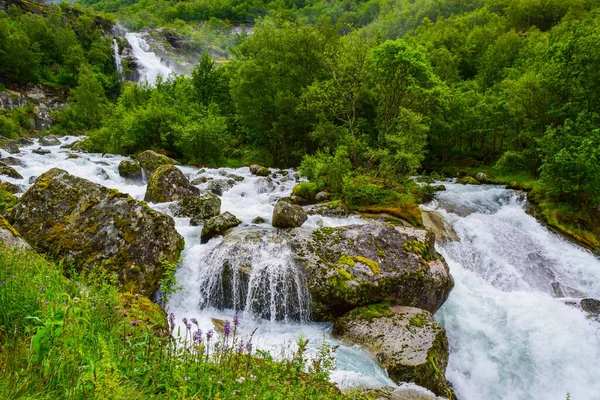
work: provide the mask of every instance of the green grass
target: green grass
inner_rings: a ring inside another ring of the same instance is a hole
[[[197,327],[190,321],[191,329],[177,336],[162,310],[143,296],[121,293],[106,277],[89,274],[64,278],[62,266],[46,260],[32,251],[17,250],[0,244],[0,372],[0,393],[2,398],[13,399],[225,399],[233,398],[288,399],[327,399],[366,398],[360,394],[345,395],[328,382],[329,372],[334,365],[331,347],[324,343],[316,357],[309,359],[305,353],[306,342],[299,338],[299,348],[289,360],[276,361],[268,353],[254,350],[250,344],[243,343],[236,337],[234,325],[229,335],[215,334],[209,339],[205,333],[193,339]]]

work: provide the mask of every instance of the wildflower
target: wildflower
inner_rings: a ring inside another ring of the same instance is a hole
[[[188,320],[185,316],[182,320],[185,325],[189,324],[188,323]]]
[[[249,354],[250,354],[252,350],[252,344],[250,341],[245,344],[246,350]]]
[[[202,331],[200,329],[195,332],[194,331],[193,337],[193,341],[201,343],[202,341]]]
[[[136,293],[135,296],[137,298],[141,297],[143,295]]]
[[[132,320],[131,323],[131,325],[135,326],[137,323],[137,321],[136,320]]]
[[[190,323],[186,323],[186,328],[187,330],[191,330],[192,325]]]
[[[238,345],[237,351],[238,353],[242,353],[245,347],[245,345],[243,341],[241,341]]]
[[[225,321],[225,323],[223,329],[225,336],[229,336],[229,335],[231,331],[230,323],[229,321]]]
[[[44,305],[48,305],[50,303],[48,301],[44,301],[43,303]]]
[[[171,333],[172,333],[175,327],[175,315],[174,313],[170,313],[169,316],[169,321]]]
[[[239,318],[238,314],[235,314],[233,318],[233,325],[236,327],[240,326],[239,325]]]
[[[209,330],[206,334],[207,338],[207,341],[210,341],[214,333],[213,330]]]
[[[241,378],[237,379],[237,382],[241,384],[245,381],[245,378],[243,377],[239,377]]]
[[[184,377],[185,382],[186,381],[189,381],[191,379],[189,378],[191,377],[188,376]]]
[[[192,323],[197,326],[198,326],[198,322],[196,318],[191,318],[190,322],[191,320],[191,324]]]
[[[2,285],[6,285],[6,280],[2,280]]]

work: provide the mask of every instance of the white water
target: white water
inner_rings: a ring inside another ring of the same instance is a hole
[[[461,400],[529,400],[565,400],[569,391],[573,400],[600,399],[600,325],[590,320],[578,307],[565,304],[583,296],[600,298],[600,260],[589,252],[550,232],[525,212],[526,203],[520,194],[497,186],[467,186],[444,182],[448,190],[439,194],[438,200],[424,208],[437,210],[448,225],[454,228],[461,242],[438,242],[438,248],[447,260],[456,284],[448,300],[435,316],[446,328],[452,350],[446,375]],[[566,298],[557,298],[553,285],[559,285]]]
[[[122,60],[121,56],[119,52],[119,48],[118,43],[116,39],[113,39],[113,49],[115,62],[115,66],[118,72],[121,73],[123,72],[122,64]]]
[[[396,386],[364,350],[356,346],[346,346],[330,337],[330,324],[308,322],[308,296],[300,287],[301,278],[289,260],[290,254],[285,244],[276,240],[276,231],[270,224],[274,204],[279,198],[289,195],[295,182],[294,171],[289,171],[287,180],[280,174],[271,180],[251,175],[248,168],[234,169],[205,170],[204,176],[223,179],[222,174],[233,173],[245,179],[223,194],[221,212],[230,211],[244,222],[225,238],[219,237],[200,245],[201,226],[191,226],[187,218],[175,218],[176,228],[185,239],[184,260],[177,271],[177,278],[184,288],[173,296],[167,304],[167,310],[176,314],[178,322],[184,317],[197,319],[204,332],[213,329],[211,318],[232,319],[236,312],[232,309],[215,309],[219,294],[211,289],[223,266],[225,255],[234,248],[238,253],[237,259],[242,265],[244,260],[252,265],[252,277],[243,302],[237,290],[229,297],[238,296],[233,304],[240,310],[242,334],[249,334],[257,328],[253,342],[256,347],[271,351],[274,356],[285,356],[292,352],[300,335],[310,340],[309,351],[313,352],[325,338],[329,343],[341,345],[336,353],[338,365],[331,379],[342,387],[363,386],[369,387]],[[12,156],[26,162],[26,167],[14,166],[25,179],[1,178],[19,185],[25,190],[30,186],[29,180],[56,166],[75,175],[131,195],[137,199],[143,199],[146,187],[143,183],[133,183],[119,176],[118,163],[127,157],[108,155],[78,153],[79,159],[67,159],[70,151],[59,146],[43,147],[53,152],[45,156],[31,153],[38,145],[21,148],[22,152]],[[302,227],[313,229],[319,226],[339,226],[361,222],[360,217],[332,218],[313,215]],[[159,211],[171,214],[170,203],[150,204]],[[229,238],[241,237],[251,239],[253,233],[260,234],[261,240],[236,242]],[[199,174],[198,168],[180,167],[187,176],[193,177]],[[268,221],[262,224],[254,224],[250,221],[259,215]],[[63,139],[63,143],[70,143],[78,138]],[[1,150],[2,159],[12,155]],[[406,390],[414,390],[414,385],[409,385]],[[277,292],[268,289],[277,288]]]
[[[132,48],[133,54],[137,61],[139,76],[139,82],[146,82],[152,85],[154,84],[159,76],[165,79],[171,74],[173,73],[173,70],[157,56],[154,52],[150,51],[150,47],[149,45],[141,33],[136,33],[128,32],[125,36]]]

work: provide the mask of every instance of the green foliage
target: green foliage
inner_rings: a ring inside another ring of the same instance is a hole
[[[335,155],[330,155],[325,151],[318,151],[314,156],[305,156],[299,168],[301,175],[306,177],[310,180],[315,181],[320,181],[324,182],[325,186],[334,193],[340,192],[343,186],[343,179],[350,174],[351,165],[346,147],[341,146],[336,149]]]

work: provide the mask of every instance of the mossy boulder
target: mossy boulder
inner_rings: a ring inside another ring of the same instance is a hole
[[[319,189],[317,184],[313,182],[301,182],[293,187],[292,192],[293,194],[303,200],[304,203],[311,203],[315,201],[317,193],[318,193]]]
[[[457,180],[457,183],[467,185],[467,184],[472,185],[480,185],[480,182],[476,179],[470,176],[465,176]]]
[[[448,361],[448,341],[443,327],[432,319],[432,315],[427,311],[412,307],[403,307],[397,306],[389,308],[383,315],[371,316],[366,309],[361,308],[353,310],[335,322],[333,332],[335,336],[347,342],[363,346],[373,354],[381,366],[386,369],[391,379],[398,383],[405,382],[413,382],[430,390],[437,395],[449,398],[454,398],[452,392],[446,383],[445,372]]]
[[[484,183],[488,181],[488,177],[485,173],[481,172],[478,172],[475,177],[480,183]]]
[[[151,296],[156,292],[165,271],[165,263],[172,263],[177,261],[184,244],[183,238],[176,232],[173,218],[153,210],[144,202],[137,201],[128,195],[71,175],[62,169],[54,168],[40,176],[14,207],[9,218],[14,227],[37,251],[55,256],[62,256],[68,262],[80,267],[103,268],[113,273],[123,289]]]
[[[240,220],[232,214],[228,212],[222,214],[214,217],[210,219],[205,223],[201,232],[201,242],[205,243],[212,238],[222,235],[226,234],[227,231],[241,224]]]
[[[0,175],[2,175],[17,179],[23,179],[23,176],[17,172],[14,168],[0,161]]]
[[[299,227],[307,220],[308,216],[302,207],[298,205],[292,204],[284,200],[279,200],[274,208],[272,219],[272,226],[279,228],[292,228]]]
[[[149,180],[144,200],[149,202],[158,203],[174,201],[182,199],[187,196],[200,195],[200,190],[191,184],[182,172],[178,168],[173,165],[164,165],[159,167],[152,175]]]
[[[150,150],[148,150],[139,154],[136,159],[139,163],[147,176],[151,176],[160,166],[167,165],[179,165],[176,161],[168,157]]]
[[[23,240],[21,236],[9,223],[6,219],[0,217],[0,242],[7,244],[16,246],[20,248],[30,248],[29,244]]]
[[[0,216],[5,217],[10,214],[13,208],[17,204],[18,198],[14,194],[5,190],[0,189]]]
[[[17,140],[10,139],[0,138],[0,149],[4,150],[10,154],[18,154],[20,151]]]
[[[124,160],[119,163],[118,170],[120,176],[128,179],[137,180],[142,180],[142,170],[141,166],[139,162],[134,160]]]
[[[266,167],[255,164],[254,164],[250,166],[250,173],[257,176],[261,176],[265,177],[270,175],[271,171]]]
[[[61,143],[59,139],[55,136],[53,135],[49,135],[40,138],[38,144],[41,146],[53,146],[60,145]]]
[[[8,182],[0,182],[0,191],[4,191],[13,194],[19,193],[21,190],[18,186],[12,183]]]
[[[307,285],[311,294],[315,316],[322,320],[331,320],[357,307],[386,301],[393,305],[418,307],[434,313],[445,301],[454,285],[454,281],[442,256],[435,251],[433,234],[426,230],[388,224],[383,222],[373,221],[363,225],[354,225],[336,228],[322,228],[314,231],[294,230],[290,242],[297,261],[303,266],[307,280]]]
[[[174,214],[176,217],[191,218],[190,224],[194,226],[198,225],[203,221],[219,215],[221,207],[221,199],[217,196],[211,193],[201,193],[200,195],[194,196],[188,196],[179,201],[175,208],[175,212]]]
[[[10,156],[5,158],[4,158],[0,161],[7,165],[12,166],[26,167],[27,165],[25,162],[20,159]]]

